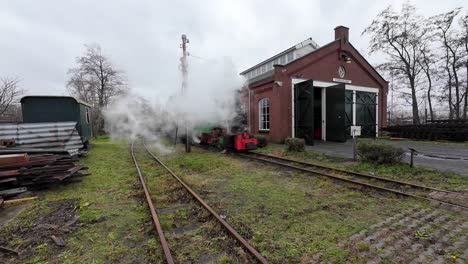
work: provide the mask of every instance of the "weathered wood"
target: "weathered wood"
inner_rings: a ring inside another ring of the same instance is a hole
[[[8,254],[13,254],[18,255],[20,254],[16,251],[12,249],[6,247],[0,246],[0,252]]]
[[[15,199],[8,200],[4,201],[4,204],[7,205],[18,203],[34,200],[38,198],[37,196],[33,196],[35,197],[30,197]]]
[[[10,177],[19,175],[19,171],[17,170],[8,170],[6,171],[0,171],[0,177]]]
[[[51,238],[55,243],[57,245],[62,247],[66,245],[65,241],[60,237],[59,237],[52,235]]]
[[[84,175],[80,171],[88,168],[82,165],[76,165],[75,163],[78,159],[69,155],[46,154],[34,155],[29,155],[23,154],[21,155],[5,155],[4,162],[0,167],[0,195],[7,196],[11,196],[19,193],[19,189],[15,189],[13,188],[29,186],[28,187],[42,188],[63,182],[73,180]],[[13,159],[19,156],[19,159]],[[7,160],[12,163],[6,163]],[[28,157],[27,159],[20,157]]]
[[[29,156],[26,154],[11,154],[9,155],[0,155],[0,165],[7,165],[20,163],[24,163],[29,161]]]

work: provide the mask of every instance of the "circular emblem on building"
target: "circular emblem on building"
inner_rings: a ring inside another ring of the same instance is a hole
[[[344,78],[346,73],[345,68],[342,66],[341,65],[338,69],[338,74],[340,78]]]

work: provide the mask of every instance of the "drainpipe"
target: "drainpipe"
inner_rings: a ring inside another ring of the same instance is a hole
[[[252,133],[252,129],[251,114],[251,93],[250,88],[251,87],[247,86],[248,90],[249,103],[248,110],[248,120],[249,126],[248,124],[249,129],[249,133]]]

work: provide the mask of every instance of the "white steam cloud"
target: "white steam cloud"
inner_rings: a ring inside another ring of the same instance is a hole
[[[239,76],[233,63],[228,57],[218,61],[207,61],[200,63],[189,64],[187,88],[185,95],[181,95],[181,86],[175,87],[158,87],[154,89],[169,89],[173,92],[169,98],[157,98],[157,102],[152,103],[135,94],[129,93],[117,98],[105,109],[104,114],[106,129],[114,138],[122,138],[135,139],[140,136],[155,142],[155,147],[164,152],[170,151],[161,144],[161,135],[174,135],[176,126],[179,126],[180,135],[186,122],[193,128],[211,124],[230,126],[229,122],[236,116],[236,91],[242,87],[243,79]]]

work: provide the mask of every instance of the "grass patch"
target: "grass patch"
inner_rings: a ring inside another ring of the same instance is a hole
[[[110,141],[107,136],[91,140],[92,149],[88,155],[78,163],[88,165],[91,176],[84,177],[81,182],[65,185],[57,186],[49,190],[38,192],[39,199],[31,203],[28,209],[1,231],[0,238],[6,238],[12,247],[22,244],[21,239],[8,232],[17,228],[22,229],[34,228],[36,220],[42,217],[47,217],[51,211],[49,204],[56,201],[62,201],[68,199],[78,199],[79,203],[74,208],[75,213],[80,216],[77,229],[63,237],[67,245],[63,250],[57,253],[55,246],[51,240],[47,239],[35,245],[34,254],[21,262],[28,263],[116,263],[137,263],[162,262],[162,256],[158,244],[152,243],[153,231],[153,226],[149,224],[150,218],[146,204],[140,202],[141,193],[136,172],[132,164],[126,143],[121,141]],[[10,262],[15,263],[17,259],[11,259]]]
[[[349,258],[350,252],[340,249],[333,249],[338,242],[361,230],[405,208],[425,205],[411,199],[399,199],[391,195],[380,196],[373,199],[373,191],[360,191],[351,189],[329,179],[311,176],[249,161],[244,161],[225,154],[205,151],[194,147],[191,154],[183,153],[182,147],[175,153],[161,156],[168,166],[180,176],[219,213],[225,215],[228,222],[272,263],[296,263],[310,260],[315,253],[325,251],[325,258],[340,263]],[[270,145],[258,151],[283,151]],[[295,153],[289,155],[299,155],[306,157],[308,153]]]
[[[257,152],[309,162],[331,167],[341,169],[377,175],[388,178],[410,182],[453,191],[468,192],[468,177],[449,172],[444,172],[418,167],[410,168],[409,165],[400,163],[396,164],[385,164],[381,165],[365,162],[358,163],[350,162],[344,159],[308,151],[302,152],[290,152],[286,151],[285,147],[281,145],[269,145],[267,147],[257,151]]]

